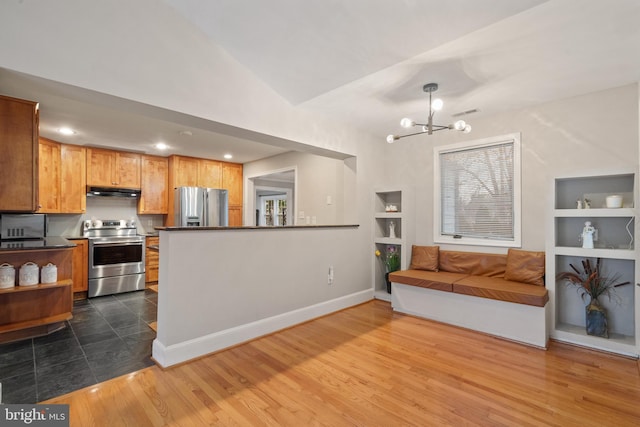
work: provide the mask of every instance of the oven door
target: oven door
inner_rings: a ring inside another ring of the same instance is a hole
[[[145,272],[145,246],[144,237],[126,238],[102,238],[89,238],[89,266],[88,270],[89,279],[101,278],[143,273]]]

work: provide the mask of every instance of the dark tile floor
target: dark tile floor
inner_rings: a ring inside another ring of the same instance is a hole
[[[74,305],[73,318],[66,323],[68,327],[47,336],[0,345],[0,382],[2,386],[2,403],[35,403],[45,400],[153,365],[151,358],[151,348],[155,333],[149,326],[157,317],[157,292],[146,290],[77,301]]]

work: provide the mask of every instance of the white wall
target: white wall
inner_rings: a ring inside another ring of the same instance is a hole
[[[12,43],[0,43],[0,66],[5,68],[155,106],[301,143],[355,155],[359,134],[346,127],[330,123],[322,117],[291,105],[188,22],[165,2],[158,0],[91,2],[80,0],[59,0],[54,2],[40,1],[0,1],[0,40],[12,40]]]
[[[87,197],[86,212],[82,214],[48,214],[49,226],[48,235],[53,236],[76,237],[82,236],[81,229],[84,220],[94,218],[103,220],[106,219],[126,219],[135,218],[137,225],[138,233],[142,234],[151,232],[155,232],[154,226],[163,226],[163,215],[137,215],[137,200],[124,198],[104,197]]]
[[[417,136],[403,139],[386,147],[385,181],[402,186],[414,186],[416,190],[416,244],[431,244],[433,240],[433,147],[443,145],[517,132],[522,134],[522,248],[532,250],[545,250],[545,231],[552,204],[551,184],[554,177],[573,175],[595,175],[638,169],[638,86],[634,84],[600,92],[544,104],[531,108],[508,112],[484,118],[475,119],[471,115],[467,120],[474,127],[470,135],[452,131],[426,136]],[[490,251],[486,248],[455,246],[459,250]],[[495,251],[506,252],[504,248]]]
[[[227,347],[312,318],[371,299],[373,294],[368,276],[362,273],[361,266],[366,265],[369,254],[359,249],[358,237],[359,229],[351,228],[285,228],[202,231],[160,231],[160,259],[157,339],[154,343],[153,355],[164,367]],[[328,284],[328,272],[331,265],[334,270],[334,284]]]
[[[304,225],[306,220],[298,218],[299,212],[303,211],[305,217],[316,217],[316,224],[332,225],[344,224],[344,209],[352,210],[357,209],[352,199],[345,200],[344,195],[345,187],[354,187],[356,184],[354,175],[345,178],[345,169],[349,169],[342,160],[338,160],[306,153],[294,152],[289,152],[280,155],[244,164],[243,172],[245,179],[245,224],[251,224],[250,217],[254,211],[254,193],[251,178],[284,169],[295,169],[297,177],[297,186],[295,193],[297,212],[290,210],[290,215],[296,216],[298,225]],[[331,197],[331,204],[327,204],[327,197]]]

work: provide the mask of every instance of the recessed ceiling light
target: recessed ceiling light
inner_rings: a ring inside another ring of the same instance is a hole
[[[225,154],[224,157],[226,159],[230,159],[234,157],[230,154]]]
[[[187,130],[183,130],[178,133],[182,136],[191,136],[194,134],[191,131]]]
[[[166,144],[162,142],[160,142],[155,144],[155,148],[159,149],[160,150],[165,150],[169,148],[170,147]]]
[[[72,129],[68,127],[62,127],[58,129],[59,133],[60,133],[64,135],[74,135],[76,132]]]

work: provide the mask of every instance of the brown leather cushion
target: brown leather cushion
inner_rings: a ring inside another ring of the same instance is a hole
[[[506,271],[504,277],[507,280],[526,283],[539,286],[544,286],[545,262],[545,253],[512,249],[508,249]]]
[[[439,246],[422,246],[412,245],[412,252],[411,263],[409,268],[415,270],[424,270],[438,272],[439,252]]]
[[[455,251],[441,251],[439,253],[439,269],[443,271],[471,275],[494,277],[504,277],[507,261],[506,255]]]
[[[465,277],[465,275],[455,273],[441,272],[434,272],[422,270],[405,270],[394,272],[389,274],[389,280],[393,282],[437,290],[452,292],[452,283]]]
[[[547,290],[543,287],[533,286],[525,283],[509,281],[501,278],[478,276],[467,276],[453,283],[453,292],[456,293],[504,301],[535,306],[544,307],[549,299]]]

